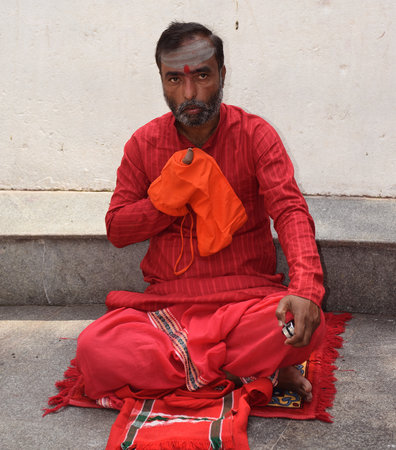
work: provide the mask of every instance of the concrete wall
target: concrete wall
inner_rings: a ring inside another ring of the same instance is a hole
[[[63,190],[112,190],[115,182],[115,171],[122,155],[123,144],[137,127],[167,110],[164,102],[153,56],[155,44],[164,27],[173,19],[200,21],[213,28],[225,41],[227,72],[225,101],[240,106],[269,120],[278,129],[295,164],[297,178],[303,191],[309,194],[396,196],[395,129],[396,79],[395,28],[391,26],[396,17],[396,2],[392,0],[182,0],[109,1],[89,0],[2,0],[0,11],[0,189]]]

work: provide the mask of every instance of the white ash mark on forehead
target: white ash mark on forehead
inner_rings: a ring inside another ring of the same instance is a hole
[[[172,68],[184,70],[182,69],[186,66],[196,66],[212,57],[215,52],[213,45],[205,39],[199,39],[191,42],[176,49],[161,55],[161,62]]]

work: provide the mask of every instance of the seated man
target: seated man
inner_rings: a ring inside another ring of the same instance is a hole
[[[123,158],[117,173],[117,183],[106,218],[108,238],[118,248],[149,239],[151,244],[140,266],[149,286],[144,293],[113,291],[107,298],[109,312],[86,328],[78,338],[77,365],[83,376],[87,396],[97,399],[127,385],[133,390],[149,389],[165,390],[183,387],[194,390],[225,377],[245,383],[260,377],[269,377],[281,387],[297,391],[308,402],[312,397],[312,387],[293,365],[306,361],[314,348],[319,345],[324,333],[324,317],[320,307],[324,292],[322,271],[314,236],[314,225],[305,201],[294,180],[292,164],[277,133],[266,121],[237,107],[223,104],[222,93],[226,73],[221,39],[198,23],[172,23],[162,34],[155,50],[165,98],[171,112],[153,120],[135,132],[126,145]],[[271,216],[289,265],[290,285],[282,285],[283,276],[276,273],[276,253],[270,229]],[[295,326],[295,335],[286,339],[280,328],[293,317]]]

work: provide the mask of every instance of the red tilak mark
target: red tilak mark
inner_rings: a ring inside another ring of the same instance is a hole
[[[190,73],[190,69],[188,65],[185,65],[184,68],[184,72],[185,74],[189,74]]]

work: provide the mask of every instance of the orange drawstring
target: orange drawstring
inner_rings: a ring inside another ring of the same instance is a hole
[[[189,269],[192,264],[194,260],[193,238],[192,235],[193,228],[194,222],[193,217],[190,211],[188,212],[189,214],[191,219],[190,232],[190,241],[191,259],[189,264],[184,268],[178,271],[176,270],[179,263],[182,257],[184,249],[183,225],[187,216],[186,214],[183,218],[180,226],[181,244],[181,251],[179,256],[175,264],[174,269],[174,273],[177,277],[178,276],[184,273]]]

